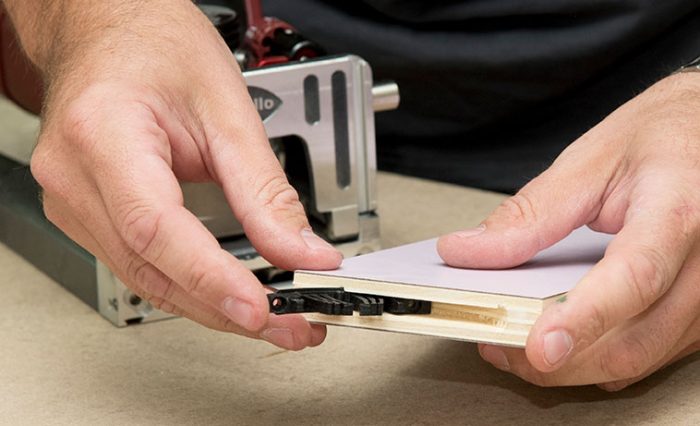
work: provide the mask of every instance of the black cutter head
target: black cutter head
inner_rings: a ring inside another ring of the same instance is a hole
[[[271,312],[276,314],[305,313],[315,312],[330,315],[353,315],[354,310],[358,312],[360,316],[379,316],[386,312],[397,315],[408,314],[429,314],[431,310],[431,302],[409,299],[347,292],[342,288],[311,288],[280,290],[267,295]]]

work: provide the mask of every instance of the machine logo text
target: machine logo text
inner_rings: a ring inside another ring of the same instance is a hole
[[[280,107],[282,103],[281,99],[271,92],[267,90],[258,87],[250,86],[247,88],[256,108],[262,119],[264,121],[268,118]]]

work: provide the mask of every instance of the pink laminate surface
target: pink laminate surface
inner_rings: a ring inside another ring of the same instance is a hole
[[[542,299],[568,292],[603,255],[606,247],[613,236],[592,231],[585,227],[577,230],[555,245],[542,251],[526,264],[515,268],[504,270],[481,270],[453,268],[444,264],[436,250],[436,238],[385,250],[345,260],[338,270],[321,272],[307,271],[311,273],[368,280],[470,291],[522,297]]]

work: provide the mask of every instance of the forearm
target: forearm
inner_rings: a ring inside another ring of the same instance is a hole
[[[144,48],[141,36],[157,38],[158,32],[167,31],[168,26],[177,27],[177,22],[197,19],[196,9],[189,0],[102,0],[98,2],[75,0],[1,0],[14,25],[20,42],[28,57],[49,81],[72,63],[98,51],[107,49],[116,51],[123,47],[131,45],[135,48]]]

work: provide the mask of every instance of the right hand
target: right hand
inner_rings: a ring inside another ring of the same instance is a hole
[[[304,210],[272,151],[235,60],[208,20],[188,1],[176,1],[158,17],[136,12],[121,23],[100,29],[90,38],[75,42],[47,73],[48,93],[39,142],[31,161],[32,173],[42,187],[45,215],[69,236],[106,264],[130,289],[160,310],[184,316],[214,329],[263,338],[283,348],[297,349],[320,344],[326,335],[324,326],[311,325],[299,315],[276,316],[269,314],[266,292],[252,273],[222,248],[196,217],[184,208],[179,181],[214,181],[221,186],[234,213],[258,252],[273,264],[284,269],[332,269],[339,265],[343,256],[311,231]]]

